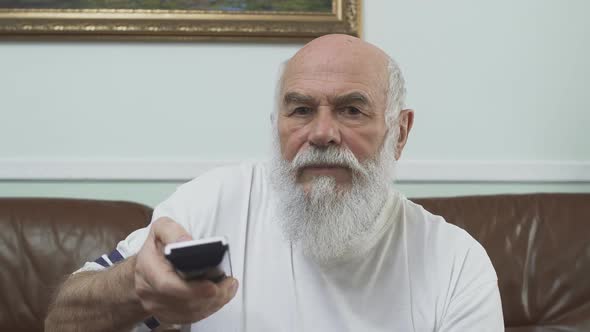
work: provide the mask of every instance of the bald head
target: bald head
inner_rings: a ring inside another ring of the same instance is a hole
[[[396,121],[398,115],[405,106],[405,91],[404,80],[398,66],[394,60],[382,50],[374,45],[352,36],[340,34],[331,34],[314,39],[303,47],[290,59],[283,66],[277,88],[277,110],[280,109],[284,92],[285,82],[288,78],[310,72],[318,74],[332,72],[349,73],[359,78],[368,78],[372,80],[378,90],[374,92],[385,95],[385,113],[387,125],[391,128]]]
[[[301,65],[307,63],[311,60],[315,60],[319,63],[327,63],[337,61],[345,62],[355,67],[360,66],[366,66],[378,68],[382,70],[386,69],[387,64],[389,60],[389,56],[380,49],[373,45],[353,36],[338,34],[321,36],[313,40],[300,49],[289,61],[288,65]]]
[[[293,75],[300,75],[305,72],[324,73],[347,73],[359,77],[363,76],[368,77],[376,82],[378,86],[382,88],[382,93],[386,93],[388,86],[388,66],[390,59],[388,55],[375,46],[355,37],[346,35],[335,34],[333,35],[328,35],[317,38],[307,44],[301,49],[287,62],[284,72],[284,77],[289,77]]]

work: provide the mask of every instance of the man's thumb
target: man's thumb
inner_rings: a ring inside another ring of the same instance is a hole
[[[179,224],[170,218],[166,217],[161,217],[154,221],[152,225],[152,229],[156,240],[160,242],[165,245],[166,244],[183,241],[192,240],[192,236]]]

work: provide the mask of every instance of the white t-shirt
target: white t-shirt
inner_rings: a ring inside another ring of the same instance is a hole
[[[503,319],[496,274],[484,249],[465,231],[428,212],[399,193],[392,192],[379,217],[375,231],[356,243],[357,255],[326,267],[318,265],[285,240],[275,213],[275,201],[265,163],[249,163],[236,166],[219,168],[179,187],[173,195],[155,209],[153,220],[166,215],[181,224],[195,238],[225,235],[229,241],[234,276],[241,282],[236,298],[214,315],[183,329],[190,331],[421,331],[504,331]],[[101,265],[108,265],[138,252],[148,233],[149,227],[135,231],[120,243],[114,252],[101,258]],[[98,263],[86,263],[84,270],[102,268]]]

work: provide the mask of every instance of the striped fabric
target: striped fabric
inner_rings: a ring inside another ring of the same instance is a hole
[[[121,253],[116,249],[108,254],[103,255],[95,260],[94,262],[99,264],[105,268],[113,265],[125,259]],[[144,321],[145,325],[152,330],[156,328],[160,325],[159,321],[153,316]]]

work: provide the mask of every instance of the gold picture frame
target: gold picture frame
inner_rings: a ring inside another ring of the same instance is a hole
[[[189,10],[140,9],[43,9],[3,8],[0,1],[0,39],[56,38],[61,39],[99,39],[112,40],[121,39],[150,40],[286,40],[308,40],[324,34],[339,33],[361,36],[361,0],[332,0],[332,12],[252,11]]]

